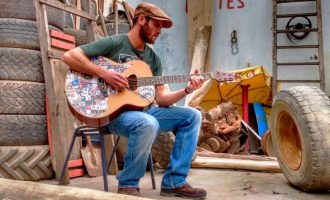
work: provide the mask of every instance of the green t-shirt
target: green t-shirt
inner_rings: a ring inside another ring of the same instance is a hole
[[[126,34],[122,34],[124,35],[109,36],[88,44],[80,46],[86,56],[90,58],[98,56],[103,56],[108,58],[116,62],[120,63],[124,63],[131,60],[142,60],[149,65],[154,76],[162,75],[162,71],[160,58],[156,54],[148,45],[145,45],[145,49],[142,51],[135,49],[131,44]]]

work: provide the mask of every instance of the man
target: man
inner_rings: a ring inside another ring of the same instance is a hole
[[[155,99],[158,106],[154,105],[144,111],[126,111],[119,114],[107,127],[112,132],[128,138],[127,152],[124,157],[124,166],[122,171],[117,175],[118,185],[118,193],[140,196],[139,180],[143,177],[145,172],[148,158],[153,143],[159,132],[168,131],[173,131],[176,135],[175,143],[171,155],[169,164],[164,174],[161,185],[161,195],[168,196],[179,196],[189,198],[206,198],[207,192],[203,189],[193,188],[187,183],[186,178],[189,171],[191,162],[197,143],[201,120],[201,114],[193,108],[187,107],[171,106],[176,102],[203,85],[203,78],[199,76],[193,76],[188,84],[186,88],[177,91],[169,92],[165,85],[155,85]],[[161,32],[161,28],[170,28],[172,25],[172,20],[159,8],[149,3],[142,3],[137,6],[134,15],[134,25],[128,34],[109,37],[104,38],[92,43],[75,48],[65,53],[63,57],[63,61],[70,66],[71,69],[103,78],[108,84],[120,91],[125,89],[128,85],[126,77],[119,73],[105,70],[91,62],[90,58],[94,56],[103,56],[111,59],[117,62],[122,63],[132,59],[140,59],[146,62],[150,66],[154,76],[162,74],[161,63],[159,58],[151,48],[146,43],[154,44]]]

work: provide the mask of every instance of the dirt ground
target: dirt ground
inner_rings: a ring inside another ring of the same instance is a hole
[[[330,191],[322,194],[311,194],[302,192],[290,186],[282,173],[255,172],[238,170],[214,169],[191,169],[188,180],[191,185],[204,188],[208,191],[207,200],[224,200],[228,199],[239,200],[256,200],[260,199],[265,200],[312,200],[330,200]],[[163,170],[157,169],[155,173],[157,186],[156,190],[153,191],[149,172],[147,172],[145,177],[140,181],[141,193],[143,197],[154,199],[183,199],[181,198],[171,198],[158,195]],[[87,176],[78,178],[71,179],[70,186],[79,187],[84,187],[99,190],[103,190],[103,181],[102,177],[92,178]],[[110,192],[116,192],[117,188],[117,181],[113,175],[109,175],[109,188]],[[40,181],[41,183],[52,184],[57,184],[56,180],[49,180],[45,181]]]

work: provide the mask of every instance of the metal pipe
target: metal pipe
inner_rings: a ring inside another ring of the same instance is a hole
[[[248,128],[259,141],[261,141],[261,137],[257,134],[259,133],[256,133],[243,119],[242,121],[243,125]]]

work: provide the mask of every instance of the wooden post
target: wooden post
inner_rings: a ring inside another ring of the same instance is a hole
[[[77,16],[76,14],[75,19],[75,26],[74,24],[75,29],[80,29],[80,16]],[[77,0],[76,5],[77,9],[80,10],[81,10],[81,0]]]
[[[190,70],[190,74],[194,73],[195,70],[198,70],[200,73],[206,71],[204,70],[205,68],[204,67],[206,63],[206,59],[208,50],[209,43],[211,32],[211,27],[209,26],[204,26],[206,27],[201,27],[198,31],[196,35],[196,40],[195,40],[193,56],[192,60],[192,64]],[[185,101],[185,105],[189,105],[188,104],[191,99],[192,95],[187,95]]]

